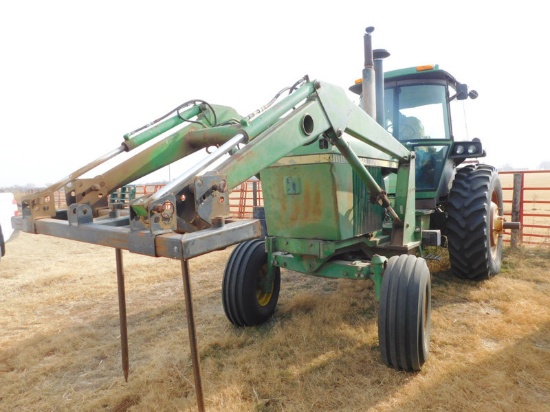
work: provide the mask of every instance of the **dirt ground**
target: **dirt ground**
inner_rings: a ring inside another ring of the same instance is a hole
[[[206,411],[550,411],[550,251],[549,247],[506,250],[502,273],[486,282],[469,282],[452,277],[445,264],[432,264],[432,324],[430,356],[420,373],[404,373],[387,368],[380,358],[376,320],[377,307],[372,285],[369,281],[329,280],[283,271],[279,304],[272,320],[259,328],[234,328],[224,316],[221,300],[221,279],[231,248],[189,261]],[[114,249],[43,236],[23,233],[7,245],[7,254],[0,262],[0,411],[197,411],[186,321],[180,262],[162,258],[152,258],[124,252],[131,375],[126,383],[122,373]]]

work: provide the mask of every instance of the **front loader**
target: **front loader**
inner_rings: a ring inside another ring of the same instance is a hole
[[[441,245],[446,237],[450,246],[462,234],[461,224],[472,225],[474,220],[464,216],[466,206],[452,197],[455,192],[469,202],[468,186],[472,180],[481,180],[490,194],[499,191],[495,169],[483,168],[483,178],[475,165],[456,172],[456,166],[467,157],[459,150],[481,149],[479,142],[455,143],[451,134],[431,141],[429,146],[442,147],[445,152],[429,184],[419,183],[424,176],[420,141],[402,135],[395,101],[389,95],[400,96],[394,89],[415,81],[413,76],[403,72],[386,81],[386,106],[383,101],[380,62],[388,53],[371,50],[371,27],[365,33],[365,63],[362,80],[353,89],[363,95],[359,106],[350,100],[342,88],[305,77],[280,92],[269,104],[244,118],[228,107],[195,100],[184,103],[166,115],[127,135],[119,147],[80,169],[45,190],[22,199],[22,215],[12,220],[14,227],[29,232],[115,247],[119,293],[123,367],[127,379],[128,365],[123,266],[121,250],[157,257],[181,259],[192,356],[199,409],[203,408],[188,265],[191,258],[236,244],[225,268],[222,287],[223,310],[235,326],[253,326],[267,321],[274,313],[280,289],[281,268],[321,277],[371,280],[379,303],[378,328],[382,360],[392,368],[408,371],[420,371],[429,353],[431,298],[430,272],[422,256],[423,243]],[[109,206],[110,193],[160,168],[203,149],[216,148],[154,194],[131,200],[129,208]],[[263,237],[259,220],[233,220],[229,210],[229,191],[254,175],[262,179],[267,235]],[[493,261],[501,254],[502,197],[492,195],[476,203],[476,214],[491,199],[488,242],[498,244]],[[80,177],[119,154],[131,150],[167,132],[169,136],[101,175],[89,179]],[[468,273],[470,250],[464,244],[451,253],[454,267],[464,264],[461,274]],[[426,70],[419,84],[429,83],[429,73],[436,74],[438,84],[445,84],[445,91],[458,84],[440,71]],[[56,210],[53,192],[65,189],[68,209]],[[454,177],[453,190],[447,190]],[[444,167],[453,164],[450,172]]]

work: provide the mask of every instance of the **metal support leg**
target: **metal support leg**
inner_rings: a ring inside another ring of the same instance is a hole
[[[129,365],[128,347],[127,324],[124,277],[123,268],[122,253],[121,249],[115,248],[116,256],[117,278],[119,307],[120,327],[122,361],[122,365],[124,373],[124,377],[126,382],[128,381]]]
[[[185,302],[188,328],[191,354],[194,377],[198,408],[199,412],[204,412],[204,404],[200,370],[200,359],[198,354],[195,327],[190,280],[188,262],[186,259],[182,259],[181,264],[185,298]]]

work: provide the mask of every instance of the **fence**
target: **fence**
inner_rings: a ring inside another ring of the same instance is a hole
[[[507,221],[517,221],[521,223],[521,228],[517,234],[517,244],[550,244],[550,170],[539,170],[537,171],[503,171],[499,172],[502,184],[504,205],[504,215]],[[236,218],[252,218],[254,206],[263,206],[263,200],[261,184],[260,180],[248,180],[233,190],[230,194],[230,207],[231,215]],[[161,184],[149,184],[147,185],[136,185],[136,197],[152,194],[165,185]],[[64,194],[60,192],[55,192],[56,207],[61,208],[66,207]],[[505,231],[504,242],[512,242],[512,231]]]
[[[233,189],[229,196],[231,216],[235,218],[252,218],[254,207],[263,205],[263,199],[260,180],[253,179],[245,182]],[[135,184],[135,196],[138,197],[153,194],[165,185],[164,184]],[[62,209],[67,208],[64,191],[56,191],[54,194],[55,204],[57,209]],[[33,193],[30,190],[27,194]]]
[[[507,220],[520,222],[521,228],[517,234],[507,232],[504,238],[505,242],[516,242],[520,244],[532,244],[537,245],[550,244],[550,170],[537,170],[535,171],[505,171],[499,172],[502,184],[504,204],[504,215]]]
[[[231,191],[229,198],[231,216],[235,218],[252,218],[254,207],[263,205],[263,199],[261,187],[261,182],[255,179],[246,181]],[[164,186],[163,184],[139,185],[136,185],[136,197],[152,194]]]
[[[253,211],[255,206],[263,206],[263,198],[261,184],[260,180],[248,180],[234,189],[230,195],[230,211],[232,216],[238,218],[253,218]]]

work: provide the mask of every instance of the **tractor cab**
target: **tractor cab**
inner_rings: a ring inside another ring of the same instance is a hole
[[[453,108],[458,102],[469,98],[476,98],[478,94],[474,91],[468,91],[467,85],[459,83],[452,75],[435,65],[427,65],[384,72],[384,90],[383,99],[377,98],[377,104],[383,104],[382,116],[378,116],[377,121],[399,141],[416,154],[416,189],[417,207],[434,208],[439,200],[448,195],[449,185],[455,167],[467,158],[481,157],[486,155],[478,139],[469,142],[455,141],[455,128],[457,133],[464,126],[458,119],[463,112],[461,107]],[[353,92],[361,95],[361,79],[349,89]],[[388,192],[392,192],[392,181],[391,177],[386,181]],[[453,124],[451,112],[458,114],[456,120]]]

